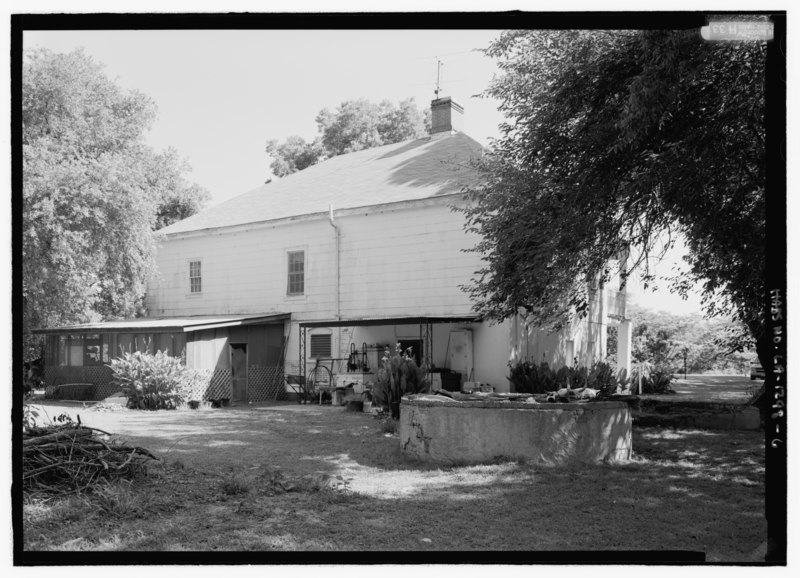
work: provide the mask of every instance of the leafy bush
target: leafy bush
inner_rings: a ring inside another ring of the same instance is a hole
[[[573,388],[572,381],[572,368],[567,366],[563,366],[555,372],[555,379],[556,383],[559,388],[566,387],[569,383]]]
[[[541,362],[539,365],[526,361],[511,366],[511,373],[508,379],[514,387],[515,392],[522,393],[544,393],[556,389],[557,381],[557,375],[549,366],[546,362]]]
[[[605,394],[610,394],[615,393],[619,384],[617,374],[612,367],[607,362],[596,361],[589,372],[587,384],[588,387],[599,390]]]
[[[631,377],[630,381],[632,390],[638,392],[639,379],[641,375],[642,394],[661,394],[673,392],[671,385],[674,380],[674,375],[667,369],[661,366],[656,366],[643,362],[634,366],[631,371]]]
[[[674,375],[670,372],[664,369],[657,369],[651,372],[647,393],[669,393],[673,392],[671,385],[674,380]]]
[[[37,426],[37,420],[39,417],[39,412],[38,408],[27,403],[24,403],[23,408],[23,431],[27,431]]]
[[[617,373],[617,381],[618,385],[621,390],[628,389],[630,385],[630,381],[627,370],[624,368],[620,368]]]
[[[122,387],[123,392],[127,398],[129,408],[154,410],[161,409],[174,409],[188,398],[191,392],[191,381],[194,373],[183,365],[180,358],[170,356],[160,350],[154,354],[136,351],[132,353],[123,353],[122,357],[112,360],[110,367],[114,374],[114,383]]]
[[[629,382],[627,374],[624,368],[616,372],[612,365],[604,362],[595,362],[590,369],[584,366],[574,367],[564,366],[556,371],[552,370],[545,361],[537,365],[526,361],[511,366],[511,370],[508,379],[514,387],[514,391],[520,393],[541,394],[567,387],[574,389],[585,387],[600,390],[602,394],[609,395],[616,393],[618,388],[624,389]]]
[[[371,391],[373,402],[383,408],[390,410],[394,419],[399,419],[399,404],[403,395],[418,393],[425,391],[429,385],[426,379],[427,369],[418,367],[411,355],[411,347],[402,352],[398,342],[394,354],[385,354],[377,371],[374,385]]]

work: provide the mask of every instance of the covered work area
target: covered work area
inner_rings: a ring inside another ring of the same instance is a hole
[[[371,318],[299,322],[298,379],[303,382],[310,381],[317,385],[332,390],[350,387],[357,393],[369,390],[386,351],[393,352],[398,345],[412,357],[419,366],[427,368],[430,382],[434,388],[459,389],[462,381],[471,380],[474,369],[472,342],[473,326],[482,322],[475,316],[418,316],[414,317]]]

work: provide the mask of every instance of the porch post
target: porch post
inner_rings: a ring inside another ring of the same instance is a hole
[[[306,327],[301,327],[299,333],[298,331],[299,343],[298,351],[299,357],[299,361],[298,372],[301,377],[305,377],[304,351],[306,339]]]
[[[617,359],[618,368],[625,368],[629,376],[630,375],[631,367],[632,337],[632,323],[630,319],[626,319],[620,322],[618,332]]]

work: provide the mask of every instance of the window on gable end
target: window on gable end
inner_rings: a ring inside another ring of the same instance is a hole
[[[202,292],[202,277],[201,260],[194,260],[189,262],[189,273],[190,293],[194,294],[198,294]]]
[[[287,295],[304,295],[304,278],[305,264],[304,251],[289,251],[287,254],[288,270],[287,291]]]

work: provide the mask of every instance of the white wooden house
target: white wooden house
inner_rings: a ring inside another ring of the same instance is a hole
[[[280,374],[307,374],[320,360],[341,380],[358,383],[369,382],[385,346],[411,346],[416,357],[437,368],[458,371],[464,380],[489,383],[498,391],[508,391],[508,362],[526,358],[559,366],[578,358],[585,363],[605,356],[606,326],[620,323],[619,365],[629,366],[630,323],[625,320],[625,293],[607,288],[597,291],[589,318],[554,336],[526,327],[519,318],[495,325],[478,319],[462,288],[481,266],[478,254],[467,252],[479,239],[464,231],[464,218],[452,208],[465,202],[462,186],[477,182],[468,162],[482,154],[482,146],[461,131],[463,109],[448,97],[433,101],[431,136],[338,156],[281,179],[277,179],[166,228],[157,256],[158,271],[149,284],[147,298],[148,320],[130,320],[126,332],[182,335],[188,365],[210,372],[210,379],[236,400],[257,400],[285,394]],[[50,335],[104,335],[116,351],[113,325],[43,330]],[[79,362],[77,348],[74,356],[51,357],[49,365]],[[359,371],[346,371],[353,351]]]

